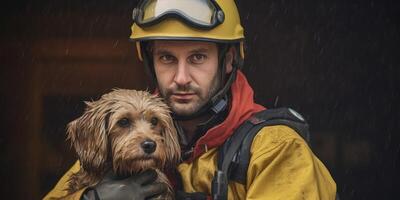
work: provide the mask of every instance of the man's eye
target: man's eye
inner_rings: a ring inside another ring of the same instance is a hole
[[[170,55],[164,55],[160,56],[160,61],[163,63],[172,63],[174,61],[174,57]]]
[[[124,128],[129,127],[131,123],[129,119],[127,118],[123,118],[119,120],[118,119],[117,123],[119,126]]]
[[[200,54],[195,54],[190,57],[190,61],[195,64],[199,64],[203,63],[206,58],[206,55]]]

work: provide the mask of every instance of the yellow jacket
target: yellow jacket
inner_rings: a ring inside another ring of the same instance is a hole
[[[319,199],[326,200],[335,199],[336,189],[336,185],[328,171],[325,167],[312,152],[303,139],[293,130],[288,127],[279,125],[263,128],[254,139],[251,149],[251,157],[247,175],[247,184],[245,185],[233,182],[229,182],[228,195],[228,199],[277,199],[292,200],[298,199],[315,200]],[[216,148],[208,150],[194,161],[190,163],[183,162],[177,167],[181,175],[185,192],[204,192],[211,195],[211,183],[216,167],[216,157],[217,153]],[[65,189],[67,185],[67,181],[71,173],[79,170],[79,162],[76,162],[72,168],[61,178],[59,182],[49,194],[43,199],[48,199],[60,197],[66,195]],[[79,200],[83,190],[82,190],[66,198]]]
[[[288,200],[294,199],[317,200],[331,200],[335,199],[336,191],[336,185],[329,172],[319,159],[312,152],[305,141],[292,129],[286,126],[279,125],[262,128],[254,139],[250,149],[251,156],[247,173],[247,180],[245,185],[230,181],[228,189],[228,199],[268,199],[277,200],[281,199]],[[188,160],[178,165],[178,170],[182,178],[183,188],[186,192],[203,192],[209,195],[211,194],[211,184],[217,164],[216,158],[217,154],[217,147],[223,144],[226,139],[232,134],[234,129],[236,128],[253,114],[265,108],[253,102],[253,92],[243,74],[239,71],[236,79],[232,86],[232,101],[230,111],[225,121],[217,126],[212,128],[196,142],[192,157]],[[66,195],[67,181],[73,172],[79,171],[79,162],[76,162],[74,166],[63,176],[54,188],[44,199],[58,198]],[[83,189],[65,198],[79,200],[84,190]]]

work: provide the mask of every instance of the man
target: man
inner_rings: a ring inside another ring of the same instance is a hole
[[[244,36],[236,6],[233,0],[157,0],[144,0],[134,11],[134,21],[131,38],[136,42],[139,57],[144,63],[157,86],[159,95],[163,97],[172,110],[180,138],[183,159],[177,168],[176,181],[181,182],[181,187],[177,188],[177,199],[205,199],[211,197],[211,183],[217,168],[216,164],[218,148],[232,135],[234,130],[254,114],[265,109],[253,101],[253,91],[240,69],[244,57],[243,44]],[[246,176],[246,184],[229,181],[228,190],[228,199],[335,199],[336,185],[325,166],[317,159],[300,135],[285,125],[266,126],[258,132],[251,145],[251,156]],[[165,192],[165,186],[154,184],[155,175],[151,172],[145,172],[122,180],[106,179],[93,188],[84,189],[70,196],[73,199],[144,199]],[[71,173],[79,169],[78,163],[64,176],[46,198],[61,196],[66,185],[65,181]]]

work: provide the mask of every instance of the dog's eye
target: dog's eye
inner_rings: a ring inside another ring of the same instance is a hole
[[[126,118],[121,118],[123,119],[118,120],[117,124],[121,127],[125,128],[129,126],[130,124],[130,120]]]
[[[154,117],[150,119],[152,120],[150,121],[153,126],[156,126],[158,123],[158,118]]]

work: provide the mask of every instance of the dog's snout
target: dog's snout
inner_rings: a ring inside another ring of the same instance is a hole
[[[148,139],[144,141],[141,144],[141,146],[145,153],[150,154],[154,152],[157,146],[157,144],[152,140]]]

